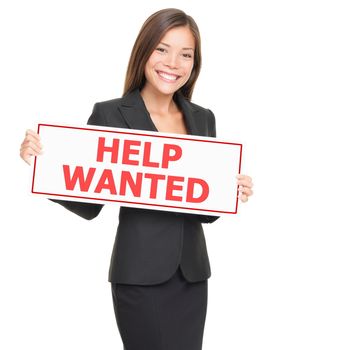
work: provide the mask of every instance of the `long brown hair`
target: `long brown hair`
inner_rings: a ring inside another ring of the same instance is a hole
[[[167,8],[156,12],[149,17],[142,26],[134,44],[129,61],[125,80],[123,96],[136,88],[142,89],[145,84],[146,80],[144,73],[146,63],[154,50],[167,31],[175,27],[184,26],[188,26],[192,33],[195,39],[194,65],[190,76],[187,82],[179,89],[186,99],[191,100],[192,95],[196,81],[199,75],[201,67],[201,42],[199,30],[197,25],[191,16],[187,15],[184,11],[173,8]]]

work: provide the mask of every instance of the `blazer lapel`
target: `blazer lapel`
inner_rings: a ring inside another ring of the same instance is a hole
[[[152,120],[150,115],[146,107],[142,97],[138,88],[132,91],[126,95],[122,98],[122,103],[120,107],[120,111],[125,120],[127,124],[130,128],[135,129],[153,131],[158,131]],[[200,135],[198,128],[195,121],[194,114],[198,112],[198,109],[194,106],[190,104],[182,94],[181,91],[177,91],[174,96],[174,99],[176,103],[181,110],[183,114],[188,132],[188,134],[196,135]]]

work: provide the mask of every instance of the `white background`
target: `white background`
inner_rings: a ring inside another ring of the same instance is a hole
[[[239,205],[239,214],[204,226],[212,272],[209,282],[209,297],[203,349],[269,350],[350,349],[350,312],[349,165],[349,132],[350,54],[349,50],[350,16],[346,1],[232,1],[228,2],[160,1],[53,1],[21,1],[2,2],[0,11],[1,59],[0,71],[2,124],[1,142],[2,158],[1,175],[2,195],[0,257],[1,294],[0,303],[1,332],[0,345],[1,349],[123,349],[115,320],[107,275],[117,221],[118,206],[106,206],[96,220],[87,221],[46,200],[29,196],[31,168],[19,158],[19,148],[26,128],[34,128],[37,122],[86,123],[94,103],[121,96],[128,59],[135,39],[144,20],[154,12],[165,7],[181,8],[194,17],[201,31],[203,51],[203,67],[192,101],[212,110],[216,114],[218,136],[243,143],[242,173],[252,175],[255,193],[249,201]]]

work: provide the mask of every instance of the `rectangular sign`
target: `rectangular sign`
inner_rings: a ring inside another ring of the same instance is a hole
[[[236,175],[240,173],[242,150],[242,144],[223,141],[216,138],[119,128],[102,127],[89,125],[83,127],[58,125],[38,124],[38,130],[43,146],[43,154],[35,158],[33,170],[32,193],[51,198],[85,202],[102,203],[117,202],[124,206],[209,215],[237,214],[238,188]]]

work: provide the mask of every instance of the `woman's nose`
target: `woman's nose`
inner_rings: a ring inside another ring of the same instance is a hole
[[[176,68],[178,66],[178,62],[177,55],[175,54],[169,54],[165,59],[165,65],[166,65],[172,68]]]

